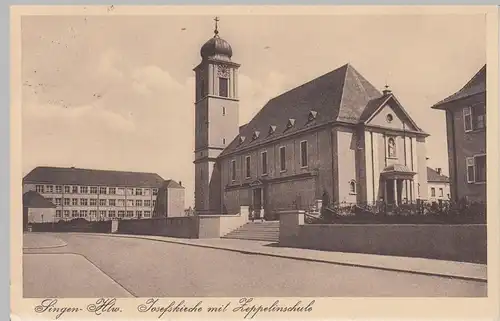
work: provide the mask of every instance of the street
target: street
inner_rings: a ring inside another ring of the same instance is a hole
[[[487,284],[483,282],[365,268],[248,254],[140,239],[78,234],[53,234],[48,236],[67,243],[67,246],[24,250],[23,261],[23,279],[24,297],[146,297],[196,297],[289,296],[365,297],[370,296],[423,297],[430,296],[453,297],[487,296]]]

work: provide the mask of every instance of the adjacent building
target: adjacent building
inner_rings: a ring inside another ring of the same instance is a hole
[[[478,202],[486,202],[486,179],[487,175],[486,158],[486,64],[457,92],[432,106],[433,109],[445,110],[446,114],[447,140],[452,200],[457,201],[465,199]]]
[[[333,203],[365,204],[381,201],[394,205],[427,198],[427,172],[425,142],[428,135],[413,120],[394,94],[387,87],[381,93],[349,63],[271,99],[247,125],[239,126],[238,70],[240,65],[232,61],[232,47],[221,38],[216,27],[215,35],[201,47],[202,62],[194,69],[196,74],[195,125],[195,209],[198,214],[217,212],[237,212],[240,205],[249,205],[268,216],[279,210],[295,207],[308,208],[327,193]]]
[[[23,194],[22,203],[23,201],[23,230],[26,230],[28,223],[36,223],[53,222],[55,221],[56,207],[52,202],[45,198],[37,192],[32,190],[29,190]]]
[[[23,178],[23,193],[33,191],[55,204],[54,220],[70,220],[76,218],[84,218],[90,221],[99,220],[117,219],[150,218],[154,216],[178,216],[184,214],[184,188],[174,181],[164,179],[157,174],[151,173],[130,172],[74,168],[48,167],[36,167]]]
[[[428,201],[450,200],[450,185],[449,178],[442,174],[442,169],[440,168],[432,169],[434,168],[427,167],[427,174],[428,196]]]

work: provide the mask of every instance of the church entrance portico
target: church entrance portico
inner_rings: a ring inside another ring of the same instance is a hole
[[[263,183],[259,180],[252,182],[250,185],[252,196],[252,211],[253,209],[252,217],[256,219],[262,219],[264,218],[265,196]]]
[[[405,165],[395,164],[393,165],[387,166],[381,174],[381,181],[383,185],[383,199],[386,204],[395,207],[408,202],[412,202],[415,198],[413,177],[417,173],[410,171]]]

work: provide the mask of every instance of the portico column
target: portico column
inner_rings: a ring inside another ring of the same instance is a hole
[[[397,207],[398,203],[398,199],[397,195],[398,197],[397,184],[397,180],[396,177],[393,181],[394,187],[394,203]]]
[[[388,180],[386,179],[384,179],[384,200],[385,204],[388,204],[388,200],[387,189]]]

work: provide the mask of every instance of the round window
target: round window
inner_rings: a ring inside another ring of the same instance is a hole
[[[389,123],[393,121],[393,116],[390,114],[388,114],[386,118],[387,122],[389,122]]]

